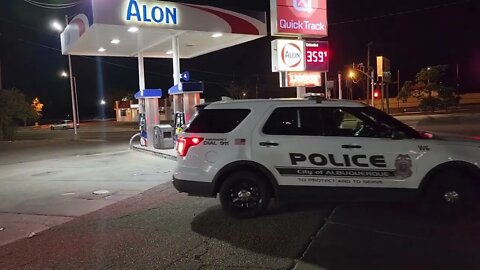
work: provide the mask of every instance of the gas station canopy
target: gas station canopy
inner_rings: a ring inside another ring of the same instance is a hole
[[[66,29],[61,35],[62,49],[62,54],[79,55],[135,57],[141,53],[143,57],[162,58],[172,58],[172,38],[177,37],[179,49],[179,58],[191,58],[257,39],[267,35],[266,24],[266,14],[262,12],[237,12],[214,7],[150,0],[92,0],[91,10],[72,19]]]

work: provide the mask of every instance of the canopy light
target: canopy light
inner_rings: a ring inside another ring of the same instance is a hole
[[[130,27],[128,30],[128,32],[135,33],[139,31],[139,28],[137,27]]]

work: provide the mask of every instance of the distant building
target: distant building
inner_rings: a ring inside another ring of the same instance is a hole
[[[139,106],[136,100],[123,100],[121,101],[115,101],[115,105],[116,119],[117,122],[139,122]],[[168,116],[172,113],[170,101],[167,99],[159,99],[159,113],[160,121],[168,121],[172,118]]]
[[[131,100],[127,100],[125,101],[115,101],[115,105],[116,119],[117,122],[138,122],[139,120],[139,115],[138,104],[134,104]]]

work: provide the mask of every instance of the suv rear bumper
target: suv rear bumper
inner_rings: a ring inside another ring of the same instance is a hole
[[[184,180],[177,179],[173,176],[173,184],[176,189],[180,192],[185,193],[192,195],[204,197],[216,197],[216,194],[214,194],[214,187],[213,183]]]

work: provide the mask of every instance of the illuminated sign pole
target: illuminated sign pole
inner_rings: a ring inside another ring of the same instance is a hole
[[[271,11],[271,32],[273,36],[295,37],[304,44],[303,49],[302,61],[306,63],[303,70],[282,67],[278,65],[279,59],[284,59],[292,55],[284,54],[283,50],[274,47],[274,43],[272,41],[272,72],[285,72],[285,74],[280,74],[280,78],[282,87],[292,87],[291,83],[295,84],[297,88],[297,97],[300,98],[304,96],[306,92],[306,87],[322,85],[321,78],[318,84],[317,75],[328,71],[328,42],[326,51],[318,47],[318,42],[309,47],[309,41],[302,40],[304,37],[321,38],[328,36],[327,17],[327,0],[270,0]],[[327,63],[327,68],[318,66]],[[327,88],[325,83],[325,92],[327,92]],[[297,85],[302,83],[303,81],[304,85]],[[297,73],[292,74],[293,70]],[[325,74],[325,81],[327,79]]]
[[[296,92],[297,98],[301,98],[305,96],[306,94],[306,86],[297,86],[296,88]],[[300,40],[302,39],[299,35],[298,39]],[[305,53],[302,55],[305,56]]]

